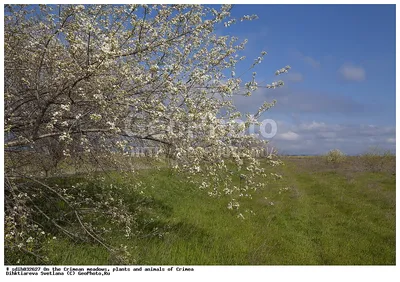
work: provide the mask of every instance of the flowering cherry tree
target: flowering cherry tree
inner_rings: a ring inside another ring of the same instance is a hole
[[[58,151],[67,157],[72,154],[97,152],[127,154],[140,142],[155,144],[164,149],[157,152],[161,155],[167,152],[174,160],[174,168],[204,189],[212,196],[227,195],[232,198],[227,208],[239,208],[239,197],[251,197],[251,192],[263,186],[264,181],[256,181],[256,176],[266,176],[252,152],[264,142],[255,135],[242,133],[275,103],[266,102],[251,115],[244,117],[236,110],[233,100],[234,95],[251,96],[259,87],[274,88],[284,85],[282,80],[265,85],[258,85],[255,71],[250,81],[243,81],[243,75],[236,75],[236,64],[246,59],[241,55],[247,41],[240,42],[234,36],[218,36],[215,28],[226,28],[239,22],[257,19],[255,15],[246,15],[239,19],[231,18],[231,4],[218,7],[197,5],[6,5],[4,38],[5,56],[5,151],[17,148],[43,149],[44,144],[57,144]],[[249,65],[249,71],[262,61],[267,52],[263,52]],[[276,71],[276,76],[285,73],[291,68],[288,66]],[[245,123],[235,123],[237,118],[246,118]],[[241,186],[233,184],[236,178],[241,178]],[[234,162],[235,168],[230,167],[227,162]],[[271,158],[272,165],[277,163]]]

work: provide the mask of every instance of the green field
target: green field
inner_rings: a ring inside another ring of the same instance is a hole
[[[345,162],[337,165],[327,164],[322,157],[284,157],[284,165],[276,168],[283,176],[282,180],[271,182],[265,190],[255,192],[252,200],[247,200],[242,203],[241,211],[245,219],[236,218],[238,213],[227,209],[228,198],[212,198],[197,188],[183,182],[179,176],[173,174],[167,169],[141,169],[136,176],[125,178],[114,172],[104,182],[119,185],[126,203],[139,215],[134,229],[139,233],[126,239],[122,230],[115,228],[103,236],[113,246],[126,245],[132,256],[127,264],[150,265],[395,265],[395,226],[396,182],[394,157],[370,164],[360,157],[348,157]],[[44,244],[43,249],[53,265],[91,265],[118,264],[105,248],[93,241],[84,242],[74,241],[60,234],[56,239]],[[76,177],[67,177],[52,180],[67,186],[76,181]],[[142,186],[132,189],[132,184],[140,181]]]

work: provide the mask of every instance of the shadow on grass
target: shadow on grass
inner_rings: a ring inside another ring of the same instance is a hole
[[[140,189],[133,189],[123,180],[116,178],[101,180],[102,174],[94,175],[67,176],[55,177],[40,180],[57,191],[63,191],[72,197],[70,202],[84,202],[86,198],[94,199],[94,202],[85,203],[77,209],[82,212],[82,220],[90,224],[90,229],[95,230],[100,237],[106,240],[107,244],[114,247],[125,246],[134,253],[134,257],[128,262],[132,264],[147,264],[152,263],[152,259],[159,257],[158,253],[162,249],[164,259],[173,259],[176,244],[184,244],[188,241],[200,246],[206,246],[210,236],[206,231],[192,224],[173,217],[173,203],[158,199],[153,196],[143,194]],[[111,254],[82,230],[80,222],[75,216],[73,208],[54,193],[42,188],[39,184],[27,181],[24,186],[28,189],[38,191],[43,190],[37,196],[32,203],[47,215],[36,215],[35,220],[44,228],[45,232],[57,237],[56,241],[50,243],[43,241],[46,252],[51,254],[49,264],[68,264],[77,265],[100,264],[120,264],[113,260]],[[114,210],[106,208],[107,200],[111,197],[123,200],[124,209],[133,217],[129,227],[132,233],[131,237],[125,237],[126,226],[119,223],[114,222],[110,213]],[[67,235],[54,225],[54,223],[77,236],[73,237]],[[103,228],[110,230],[102,232]],[[36,262],[29,260],[31,264]]]

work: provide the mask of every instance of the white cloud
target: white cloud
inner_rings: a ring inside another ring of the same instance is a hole
[[[317,121],[307,122],[293,123],[278,121],[279,128],[279,132],[284,132],[278,134],[270,140],[272,145],[278,148],[278,151],[297,154],[323,154],[334,148],[338,148],[347,154],[358,154],[367,151],[370,146],[376,146],[384,150],[389,150],[393,152],[395,150],[396,138],[395,139],[396,129],[394,126],[386,126],[355,124],[342,124],[318,122]]]
[[[348,81],[361,81],[365,80],[366,74],[364,68],[355,66],[350,64],[344,64],[338,71],[342,78]]]
[[[385,141],[388,143],[396,143],[396,139],[394,138],[389,138]]]
[[[288,132],[280,134],[277,135],[276,138],[282,140],[293,141],[298,140],[300,136],[296,133],[292,131],[288,131]]]
[[[302,60],[307,64],[313,67],[314,68],[319,68],[321,64],[320,63],[320,62],[313,58],[309,56],[304,55],[304,54],[297,50],[292,50],[293,54]]]
[[[293,72],[289,72],[286,76],[285,79],[287,79],[289,81],[295,82],[299,82],[303,81],[303,75],[300,73]]]
[[[332,139],[336,138],[337,134],[336,136],[336,132],[321,132],[317,134],[319,135],[318,136],[325,139]]]
[[[308,90],[297,90],[289,86],[291,84],[287,82],[283,87],[275,89],[269,89],[261,88],[254,93],[251,97],[246,97],[238,95],[234,95],[234,102],[240,112],[244,113],[248,112],[255,113],[259,107],[261,105],[266,101],[277,100],[277,104],[268,113],[282,113],[286,114],[301,113],[315,113],[327,115],[328,114],[343,114],[351,116],[362,114],[370,110],[377,110],[371,106],[356,101],[350,96],[345,96],[338,93],[322,91]],[[287,78],[283,77],[284,81]]]
[[[328,126],[323,122],[316,122],[314,121],[310,123],[304,123],[300,124],[299,128],[302,130],[315,130],[324,129]]]
[[[311,57],[308,56],[304,56],[303,59],[305,62],[315,68],[321,67],[320,66],[320,62],[316,60]]]

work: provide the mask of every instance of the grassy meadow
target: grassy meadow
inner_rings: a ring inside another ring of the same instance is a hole
[[[102,191],[94,187],[90,193],[108,193],[106,187],[117,187],[127,207],[136,217],[132,236],[126,237],[123,230],[100,219],[96,221],[98,226],[109,230],[102,235],[111,246],[125,246],[131,255],[127,264],[138,265],[394,265],[396,261],[395,251],[396,243],[395,223],[396,191],[395,156],[365,156],[347,157],[339,163],[328,163],[324,157],[282,157],[284,165],[273,168],[265,166],[268,170],[282,174],[283,179],[271,182],[265,189],[253,193],[253,199],[242,200],[240,211],[246,219],[237,218],[238,212],[227,209],[229,197],[213,198],[204,191],[185,182],[165,166],[150,161],[138,160],[141,169],[135,174],[116,172],[102,172],[90,177],[102,185]],[[44,241],[41,250],[49,259],[49,264],[62,265],[95,265],[122,264],[102,246],[95,241],[81,241],[70,238],[61,232],[52,240]],[[73,187],[88,176],[75,174],[50,178],[46,182],[63,187]],[[33,264],[44,264],[33,257],[21,257],[20,263]],[[55,207],[48,205],[55,214],[64,208],[61,202]],[[79,228],[78,224],[69,228]]]
[[[129,177],[124,177],[116,172],[108,173],[105,182],[119,186],[126,202],[138,215],[136,228],[139,232],[127,239],[122,231],[115,227],[103,236],[113,246],[126,245],[131,255],[129,264],[146,265],[395,265],[395,208],[396,200],[395,157],[381,157],[371,160],[366,156],[348,157],[339,164],[327,163],[323,157],[283,157],[284,165],[273,169],[283,175],[283,179],[269,183],[268,188],[256,192],[251,200],[244,201],[240,210],[246,219],[237,218],[237,212],[227,209],[228,197],[213,198],[197,188],[183,182],[167,168],[163,167],[155,169],[148,166]],[[78,242],[60,234],[56,239],[44,243],[43,249],[53,265],[93,265],[118,264],[104,247],[95,242]],[[78,180],[77,176],[55,177],[51,181],[68,187]],[[132,182],[139,185],[132,189]],[[99,173],[98,178],[105,176]]]

